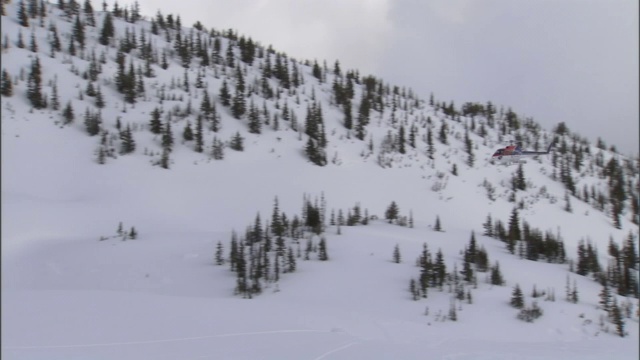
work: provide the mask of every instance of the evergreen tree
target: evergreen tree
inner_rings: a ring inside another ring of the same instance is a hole
[[[488,214],[485,223],[483,223],[484,232],[483,234],[484,236],[493,237],[494,235],[493,230],[493,226],[491,214]]]
[[[23,0],[18,1],[18,11],[17,15],[19,24],[24,27],[28,28],[29,26],[29,16],[25,5]]]
[[[318,259],[321,261],[325,261],[329,260],[328,254],[327,252],[326,239],[322,236],[318,247]]]
[[[22,32],[20,29],[18,32],[18,37],[16,46],[19,48],[25,48],[25,46],[23,38]]]
[[[115,29],[112,16],[110,12],[107,12],[104,18],[103,25],[100,32],[99,43],[106,46],[109,45],[110,40],[115,34]]]
[[[187,122],[182,134],[184,142],[185,141],[193,141],[194,139],[194,135],[190,122]]]
[[[76,15],[76,18],[73,29],[73,38],[77,41],[80,46],[80,49],[84,50],[85,46],[85,35],[84,26],[83,22],[80,21],[80,19],[79,15]]]
[[[452,299],[450,304],[449,315],[449,319],[452,321],[457,321],[457,313],[455,304],[455,300]]]
[[[224,265],[225,261],[224,260],[224,254],[223,256],[224,249],[223,245],[221,241],[218,241],[217,246],[216,244],[215,260],[215,264],[219,266],[222,265]]]
[[[599,304],[603,310],[609,312],[611,308],[612,302],[612,296],[610,287],[608,285],[606,279],[602,288],[602,289],[599,294],[600,299]]]
[[[399,213],[399,208],[395,201],[392,201],[392,202],[387,208],[385,212],[385,219],[389,221],[389,223],[391,223],[396,220],[398,219]]]
[[[56,26],[52,24],[49,29],[52,33],[51,45],[52,51],[53,52],[60,52],[62,49],[62,47],[60,39],[58,35],[57,28]]]
[[[475,157],[473,151],[473,143],[469,136],[469,132],[467,129],[465,132],[464,144],[465,142],[465,150],[468,155],[467,160],[467,164],[469,167],[473,167],[475,159]]]
[[[0,83],[1,89],[0,94],[5,97],[11,97],[13,94],[13,86],[12,81],[9,74],[6,70],[7,69],[3,69],[2,72]]]
[[[231,97],[226,80],[223,80],[219,95],[222,105],[228,107],[231,103]]]
[[[85,0],[83,6],[83,11],[85,15],[85,19],[88,25],[92,27],[95,27],[96,25],[94,11],[90,0]]]
[[[244,149],[244,144],[243,146],[244,138],[239,134],[241,133],[237,132],[236,133],[231,140],[230,144],[230,148],[237,151],[243,151]]]
[[[173,134],[171,128],[171,123],[170,119],[167,119],[167,121],[162,133],[162,148],[167,150],[170,152],[172,149],[174,141],[173,138]]]
[[[212,147],[212,152],[211,152],[213,160],[223,160],[224,158],[224,143],[221,141],[215,136],[214,135]]]
[[[419,300],[420,296],[420,293],[417,284],[416,280],[413,277],[410,281],[410,285],[409,290],[412,296],[412,299],[415,301]]]
[[[491,273],[490,280],[491,284],[496,285],[502,285],[504,284],[504,280],[502,274],[500,270],[499,264],[497,261],[493,267],[491,267]]]
[[[64,124],[66,125],[69,124],[73,121],[75,117],[73,108],[71,104],[71,101],[68,101],[67,104],[64,109],[62,115],[64,119],[63,125]]]
[[[524,306],[524,299],[523,294],[519,286],[519,284],[516,284],[513,290],[512,295],[510,302],[511,306],[518,309],[522,309]]]
[[[447,131],[448,131],[446,123],[445,124],[444,119],[441,123],[441,125],[438,138],[441,143],[445,145],[449,144],[448,143],[447,136]]]
[[[393,262],[396,263],[401,263],[401,258],[400,249],[398,244],[396,244],[394,248],[393,257]]]
[[[433,266],[434,278],[434,285],[437,285],[441,290],[446,278],[446,265],[444,262],[444,256],[440,248],[436,254],[436,258],[435,262]]]
[[[434,227],[434,231],[438,231],[439,232],[443,231],[440,220],[439,216],[437,216],[436,219]]]
[[[429,158],[429,159],[433,160],[434,159],[435,149],[433,141],[433,137],[431,127],[428,127],[427,134],[427,154]]]
[[[397,139],[398,139],[398,145],[397,143],[398,151],[399,153],[404,154],[406,153],[406,149],[405,147],[406,141],[405,134],[405,130],[404,126],[400,125],[400,126]]]
[[[616,326],[616,334],[621,337],[625,336],[624,326],[625,326],[623,315],[621,310],[616,300],[615,297],[611,306],[610,316],[612,321]]]
[[[41,84],[42,80],[41,67],[40,62],[38,56],[31,62],[31,68],[28,80],[28,85],[27,96],[30,101],[32,106],[36,109],[39,109],[44,107],[43,97],[41,91]]]
[[[516,189],[521,190],[526,190],[526,182],[524,174],[523,165],[520,163],[517,170],[516,179]]]
[[[237,119],[239,119],[245,114],[246,110],[246,105],[244,93],[237,88],[236,87],[236,92],[233,98],[233,101],[231,111],[233,116]]]
[[[371,107],[369,99],[365,94],[363,94],[360,105],[359,110],[356,127],[356,137],[361,140],[364,140],[365,134],[365,126],[369,124],[369,119],[370,107]]]
[[[202,116],[198,115],[196,119],[195,145],[195,151],[201,154],[204,150],[204,142],[203,125]]]
[[[124,131],[121,132],[121,149],[120,153],[123,155],[133,153],[135,150],[136,146],[131,129],[129,124],[127,124],[127,126]]]
[[[150,131],[155,134],[162,134],[163,132],[163,126],[161,120],[161,109],[157,107],[151,111],[151,118],[149,124]]]
[[[97,108],[101,109],[105,107],[105,103],[103,95],[100,87],[98,87],[95,94],[95,104]]]
[[[515,251],[515,246],[517,241],[521,240],[521,233],[517,208],[513,207],[509,223],[508,235],[507,242],[507,246],[510,253],[513,254]]]
[[[37,53],[38,49],[37,42],[35,36],[35,32],[32,32],[31,34],[29,50],[34,53]]]
[[[579,295],[578,293],[576,281],[574,279],[573,287],[571,291],[570,292],[569,301],[575,304],[579,301]]]
[[[85,112],[84,123],[86,129],[89,136],[94,136],[99,134],[101,129],[100,130],[100,126],[101,120],[99,114],[94,114],[87,108]]]
[[[249,109],[249,116],[248,114],[249,125],[248,123],[250,133],[259,134],[261,133],[262,124],[261,122],[259,110],[254,106],[253,102],[251,102]]]

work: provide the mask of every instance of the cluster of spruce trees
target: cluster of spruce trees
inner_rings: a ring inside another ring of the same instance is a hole
[[[505,281],[498,262],[490,267],[487,251],[482,247],[478,247],[476,241],[474,233],[472,233],[468,246],[464,248],[463,267],[460,271],[456,263],[448,273],[441,248],[437,252],[434,260],[427,244],[423,244],[422,251],[415,264],[420,268],[420,273],[417,279],[411,278],[409,288],[413,301],[422,298],[427,298],[428,288],[438,288],[441,292],[446,284],[450,293],[454,294],[456,299],[472,302],[470,288],[477,286],[477,273],[484,273],[489,271],[487,282],[494,285],[504,285]],[[399,248],[395,247],[393,261],[399,263],[400,257]]]
[[[631,232],[620,245],[610,239],[608,247],[608,254],[610,258],[605,268],[599,263],[597,248],[590,243],[580,239],[577,251],[577,259],[575,267],[575,272],[580,275],[585,276],[592,275],[604,287],[615,289],[618,295],[635,297],[639,298],[638,277],[637,279],[639,260],[634,235]]]
[[[278,283],[282,274],[295,272],[298,259],[311,260],[312,253],[316,254],[317,259],[321,261],[329,260],[326,238],[322,235],[323,231],[322,221],[324,210],[324,200],[320,206],[305,196],[302,216],[294,215],[290,221],[285,213],[280,211],[277,197],[275,200],[271,220],[263,226],[260,214],[256,216],[254,223],[246,229],[244,236],[238,236],[234,231],[231,238],[228,259],[224,259],[224,248],[221,242],[216,245],[215,260],[216,265],[222,265],[228,262],[231,270],[236,273],[236,282],[235,293],[245,298],[250,298],[261,293],[266,283]],[[302,239],[306,239],[304,251],[302,247]]]
[[[544,232],[538,229],[532,227],[525,221],[522,222],[522,228],[517,208],[513,208],[507,227],[501,220],[493,220],[490,213],[483,225],[484,231],[483,235],[495,238],[505,243],[508,250],[511,254],[517,253],[519,257],[535,261],[544,259],[548,262],[555,263],[562,263],[566,262],[566,255],[563,241],[560,234],[555,235],[550,231]]]

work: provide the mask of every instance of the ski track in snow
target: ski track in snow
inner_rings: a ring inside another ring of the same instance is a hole
[[[273,331],[249,332],[212,335],[193,337],[177,338],[165,339],[149,340],[126,342],[116,342],[106,343],[84,344],[60,345],[43,345],[21,346],[3,346],[2,350],[17,350],[40,349],[71,348],[103,347],[110,346],[135,345],[145,344],[164,343],[199,340],[215,338],[261,335],[295,333],[330,333],[330,331],[316,330],[275,330]]]
[[[341,351],[350,347],[354,345],[362,343],[359,341],[354,341],[340,346],[327,352],[316,358],[313,360],[319,360],[323,359],[332,354]]]

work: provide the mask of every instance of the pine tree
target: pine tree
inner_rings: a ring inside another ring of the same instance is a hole
[[[522,191],[526,190],[526,182],[524,174],[523,165],[520,163],[517,170],[516,179],[516,189],[518,190],[522,190]]]
[[[92,27],[95,27],[96,25],[94,11],[90,0],[84,0],[83,10],[87,24],[88,25]]]
[[[296,268],[296,262],[294,253],[292,247],[290,247],[288,248],[287,257],[287,272],[295,272]]]
[[[162,133],[162,147],[170,152],[172,149],[174,141],[173,138],[173,134],[171,128],[171,123],[170,119],[167,119],[166,126],[165,124],[164,130]]]
[[[448,144],[447,137],[447,126],[443,119],[440,129],[438,139],[442,144],[446,145]]]
[[[248,120],[249,132],[255,134],[260,134],[261,132],[262,124],[261,122],[259,110],[254,106],[253,101],[252,101],[249,108],[249,113]]]
[[[129,238],[133,240],[137,239],[138,235],[137,230],[136,232],[135,227],[132,227],[128,235]]]
[[[121,149],[120,153],[124,155],[125,154],[129,154],[134,152],[136,147],[135,141],[129,124],[127,124],[127,126],[125,130],[121,132]]]
[[[484,236],[493,237],[494,235],[493,230],[493,226],[491,214],[488,214],[485,223],[483,223],[484,232],[483,234]]]
[[[513,207],[509,223],[507,242],[507,246],[510,253],[513,254],[515,251],[516,242],[521,240],[521,233],[517,208]]]
[[[150,131],[155,134],[162,134],[163,132],[163,126],[161,120],[161,109],[157,107],[151,111],[151,118],[149,124]]]
[[[62,114],[64,120],[63,124],[68,125],[66,124],[70,124],[73,121],[75,117],[73,108],[70,100],[65,107]]]
[[[105,102],[101,89],[101,87],[98,87],[95,94],[95,104],[97,108],[101,109],[105,107]]]
[[[468,155],[467,160],[467,164],[469,167],[473,167],[475,160],[475,156],[473,152],[473,143],[469,136],[469,132],[468,129],[465,133],[464,144],[465,142],[465,150]]]
[[[99,134],[100,132],[100,124],[101,120],[98,114],[96,114],[92,113],[88,107],[85,112],[84,124],[87,132],[90,136],[94,136]]]
[[[18,1],[18,11],[17,15],[19,24],[24,27],[29,27],[29,16],[25,5],[23,0]]]
[[[232,138],[230,144],[230,148],[237,151],[243,151],[244,149],[244,144],[243,146],[244,138],[239,134],[241,133],[237,132],[236,133]]]
[[[84,50],[85,46],[85,36],[84,25],[80,20],[79,14],[78,16],[77,14],[73,29],[73,37],[78,43],[80,45],[80,49]]]
[[[211,155],[214,160],[223,160],[224,158],[224,142],[220,141],[215,135],[213,139],[212,150]]]
[[[610,316],[612,321],[616,326],[616,332],[620,337],[624,337],[625,335],[624,327],[625,325],[623,315],[621,310],[619,306],[618,305],[617,301],[614,297],[613,303],[611,306]]]
[[[434,231],[438,231],[439,232],[443,231],[440,220],[439,216],[437,216],[436,219],[434,227]]]
[[[396,244],[394,248],[393,257],[393,262],[396,263],[401,263],[401,258],[400,249],[398,244]]]
[[[51,44],[52,52],[60,52],[62,49],[62,47],[60,39],[58,35],[57,28],[56,26],[52,24],[49,29],[52,33],[52,37]]]
[[[524,306],[524,299],[523,294],[519,286],[519,284],[516,284],[513,290],[512,295],[510,302],[511,306],[518,309],[522,309]]]
[[[413,300],[416,301],[420,299],[420,293],[417,284],[416,280],[413,277],[410,281],[409,291],[410,291]]]
[[[193,141],[194,139],[194,135],[190,122],[187,122],[182,134],[184,142],[185,141]]]
[[[448,316],[451,321],[457,321],[457,313],[455,304],[455,300],[452,299],[450,304],[449,315],[450,316]]]
[[[504,280],[500,270],[499,264],[497,261],[494,266],[491,269],[491,273],[490,280],[491,284],[496,285],[502,285],[504,284]]]
[[[574,279],[573,287],[570,293],[570,297],[569,298],[570,302],[574,303],[575,304],[579,301],[579,297],[577,287],[576,281]]]
[[[322,236],[318,247],[318,259],[321,261],[325,261],[329,260],[328,254],[327,252],[326,239]]]
[[[44,108],[43,97],[41,91],[41,84],[42,80],[41,76],[41,67],[40,62],[38,56],[31,62],[31,68],[28,80],[28,85],[27,96],[30,101],[32,106],[36,109]]]
[[[29,50],[34,53],[37,53],[38,49],[37,42],[35,36],[35,32],[32,32],[31,35],[30,39],[30,43]]]
[[[22,32],[20,29],[18,32],[18,37],[16,46],[19,48],[25,48],[25,46],[23,38]]]
[[[432,131],[430,126],[429,125],[427,132],[427,154],[429,158],[429,159],[433,160],[434,159],[435,149],[433,141],[433,136]]]
[[[115,34],[115,29],[112,16],[110,12],[107,12],[104,18],[103,25],[101,30],[99,39],[99,43],[106,46],[109,45],[110,40]]]
[[[9,74],[6,70],[7,69],[3,69],[2,72],[0,83],[1,89],[0,94],[5,97],[11,97],[13,94],[13,86],[11,78]]]
[[[399,208],[395,201],[392,201],[392,202],[387,208],[385,212],[385,219],[389,221],[389,223],[391,223],[396,220],[398,219],[399,213]]]
[[[224,264],[225,260],[224,262],[223,252],[224,250],[223,245],[221,241],[218,241],[216,248],[215,257],[215,264],[219,266]]]
[[[162,157],[161,155],[160,163],[159,163],[161,167],[165,169],[169,169],[170,159],[169,155],[170,151],[170,149],[168,148],[163,148]]]
[[[223,106],[230,106],[231,102],[231,97],[226,80],[223,80],[223,81],[219,94],[220,99]]]
[[[612,297],[611,290],[608,285],[606,279],[603,286],[599,294],[600,299],[599,303],[602,309],[608,312],[610,311],[612,303]]]
[[[196,130],[194,138],[195,140],[195,146],[194,150],[199,153],[202,153],[204,150],[204,141],[203,137],[204,137],[203,131],[202,116],[198,115],[196,119]]]

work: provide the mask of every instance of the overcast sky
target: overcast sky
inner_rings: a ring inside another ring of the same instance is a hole
[[[183,26],[190,26],[198,19],[208,28],[224,29],[233,28],[259,42],[298,59],[326,60],[330,66],[338,59],[344,69],[358,69],[363,75],[372,74],[391,84],[409,87],[426,100],[431,92],[437,99],[455,102],[458,106],[467,101],[492,102],[512,109],[520,115],[532,117],[548,129],[563,121],[573,130],[593,141],[600,135],[608,145],[615,144],[621,152],[637,155],[639,151],[639,29],[638,0],[265,0],[138,0],[144,15],[154,15],[160,8],[163,14],[180,14]]]

